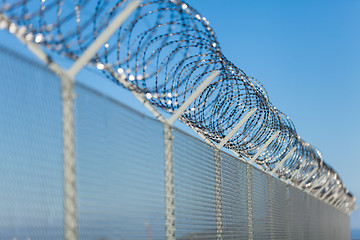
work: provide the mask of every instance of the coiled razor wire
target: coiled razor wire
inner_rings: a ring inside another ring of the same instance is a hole
[[[144,95],[151,104],[170,113],[176,111],[208,75],[217,69],[220,73],[195,100],[182,115],[183,122],[215,143],[219,143],[249,110],[257,108],[255,112],[228,142],[225,146],[242,156],[253,157],[259,149],[277,130],[281,132],[255,162],[265,170],[271,171],[285,156],[295,146],[295,151],[276,173],[280,178],[289,179],[300,186],[315,192],[322,198],[338,198],[339,194],[346,195],[342,200],[351,211],[354,207],[355,198],[346,190],[337,174],[332,168],[325,164],[319,151],[299,137],[293,124],[289,117],[274,107],[270,102],[265,89],[257,80],[248,76],[224,56],[215,35],[206,18],[201,16],[197,11],[181,0],[148,0],[143,2],[98,52],[91,62],[110,79],[120,85],[119,78],[125,79],[130,85],[132,89]],[[22,34],[27,41],[35,41],[56,53],[77,60],[82,54],[113,19],[128,3],[123,0],[114,1],[100,0],[1,0],[0,5],[0,13],[6,15],[12,24],[4,19],[0,22],[0,27]]]

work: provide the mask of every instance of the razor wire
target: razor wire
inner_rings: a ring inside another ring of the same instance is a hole
[[[354,209],[355,199],[343,185],[337,173],[324,162],[320,152],[314,147],[300,138],[290,118],[272,105],[265,89],[257,80],[247,75],[224,56],[208,20],[182,0],[145,0],[97,53],[90,63],[103,72],[105,76],[120,85],[141,94],[153,105],[169,113],[175,112],[210,73],[217,69],[220,73],[193,102],[182,115],[181,120],[190,127],[215,143],[219,143],[249,110],[257,108],[255,112],[224,146],[241,156],[251,158],[259,149],[277,130],[281,132],[254,162],[266,171],[271,171],[286,155],[295,146],[295,151],[276,172],[277,177],[290,181],[324,199],[329,199],[334,205],[340,198],[350,212]],[[127,4],[126,0],[111,1],[99,0],[2,0],[0,4],[0,13],[7,17],[0,20],[0,28],[22,35],[26,41],[33,41],[46,47],[50,54],[55,53],[74,60],[78,59],[81,55]],[[128,84],[124,86],[119,79],[125,80]]]

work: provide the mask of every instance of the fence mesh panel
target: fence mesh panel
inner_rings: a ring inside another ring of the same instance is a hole
[[[108,97],[80,84],[75,84],[75,96],[76,179],[78,214],[78,239],[165,239],[165,183],[163,127],[161,123],[143,115]],[[350,220],[348,215],[303,191],[288,184],[227,153],[221,152],[221,186],[215,184],[217,168],[215,161],[217,154],[213,147],[194,137],[174,128],[173,151],[173,160],[175,208],[175,238],[180,239],[217,239],[221,232],[222,239],[350,239]],[[4,49],[0,48],[0,199],[0,239],[64,239],[62,114],[61,89],[59,79],[42,65],[25,59]],[[220,192],[221,202],[216,203]],[[219,208],[223,214],[218,214]]]
[[[246,171],[247,171],[246,165],[234,157],[224,153],[221,154],[222,164],[222,196],[223,218],[223,223],[224,239],[248,239],[248,203]]]
[[[175,202],[175,231],[177,239],[210,239],[216,237],[216,222],[215,185],[214,156],[214,150],[209,146],[203,142],[196,139],[175,129],[173,142],[174,160],[174,180]]]
[[[0,239],[63,239],[63,174],[62,169],[63,165],[62,158],[62,111],[60,83],[59,79],[44,66],[24,59],[19,56],[0,47],[0,188]]]
[[[75,101],[76,156],[78,204],[79,239],[165,239],[164,181],[164,166],[162,125],[106,97],[78,84],[75,89],[77,97]]]

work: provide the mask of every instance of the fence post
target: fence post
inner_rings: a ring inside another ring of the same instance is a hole
[[[217,240],[222,240],[223,238],[223,232],[222,211],[222,192],[221,171],[221,156],[220,149],[216,148],[214,150],[214,156],[215,176],[215,190],[216,210],[216,224]]]
[[[286,204],[287,202],[286,211],[287,209],[286,214],[286,219],[287,219],[286,223],[288,224],[287,228],[288,232],[288,239],[291,239],[292,235],[292,231],[291,218],[291,213],[290,206],[291,208],[290,201],[290,185],[288,184],[286,184],[286,197],[287,199]]]
[[[253,204],[252,197],[252,166],[249,164],[247,164],[247,195],[248,213],[248,238],[249,240],[253,240],[254,239],[253,230],[253,207],[252,202]]]
[[[174,199],[174,191],[173,160],[173,150],[172,146],[173,136],[173,130],[171,125],[164,123],[164,144],[165,166],[165,204],[166,238],[168,240],[175,240],[175,215],[174,210],[175,212]]]
[[[64,184],[64,228],[65,240],[73,240],[77,239],[77,203],[76,180],[76,167],[75,150],[74,127],[74,112],[73,108],[74,88],[74,83],[73,79],[64,74],[61,78],[62,95],[63,105],[63,155],[64,157],[63,162]]]
[[[273,182],[273,177],[270,175],[268,175],[268,180],[269,204],[269,217],[270,239],[273,240],[275,239],[274,228],[274,218],[273,220],[274,214],[274,203]]]

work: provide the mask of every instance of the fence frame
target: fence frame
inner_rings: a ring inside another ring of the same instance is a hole
[[[77,211],[76,171],[75,166],[76,161],[75,150],[74,127],[74,84],[76,75],[85,67],[94,56],[100,47],[102,47],[127,18],[140,4],[141,0],[136,0],[130,2],[122,12],[120,12],[105,30],[100,35],[85,51],[79,59],[74,63],[70,69],[65,70],[57,64],[36,44],[28,40],[17,30],[13,34],[20,41],[38,58],[49,67],[50,70],[60,77],[63,103],[63,125],[64,179],[64,238],[67,240],[74,240],[78,238]],[[168,120],[156,109],[151,104],[143,95],[135,91],[132,83],[128,82],[123,74],[117,75],[117,80],[123,84],[163,125],[164,129],[165,183],[165,213],[166,239],[171,240],[175,240],[175,222],[173,156],[173,125],[176,120],[182,120],[182,115],[199,94],[219,75],[219,71],[215,70],[204,80]],[[257,109],[249,109],[248,112],[227,135],[216,145],[200,133],[193,129],[201,138],[213,147],[214,151],[214,160],[215,174],[214,178],[216,191],[216,224],[217,240],[223,240],[222,208],[221,157],[221,149],[249,118],[254,114]],[[249,161],[242,161],[246,162],[247,186],[248,221],[248,239],[254,239],[253,224],[252,173],[255,161],[277,137],[282,132],[278,131],[274,131],[272,135]],[[315,184],[305,192],[325,203],[346,213],[342,201],[346,196],[325,200],[329,192],[334,189],[337,184],[333,184],[331,188],[322,196],[320,196],[321,192],[328,184],[327,182],[318,190],[312,193]],[[289,181],[279,180],[286,183],[288,188],[290,184],[302,190],[308,180],[314,176],[318,169],[316,166],[298,186],[291,181],[301,168],[305,165],[306,161],[303,161],[292,175]],[[296,150],[296,148],[292,148],[287,154],[275,167],[271,172],[259,168],[273,180],[273,175]],[[7,19],[5,15],[0,14],[0,19],[4,19],[10,24],[14,24]],[[106,69],[111,72],[112,70],[100,63],[97,67]],[[269,188],[272,189],[272,181],[269,181]],[[321,182],[322,177],[315,182]]]

